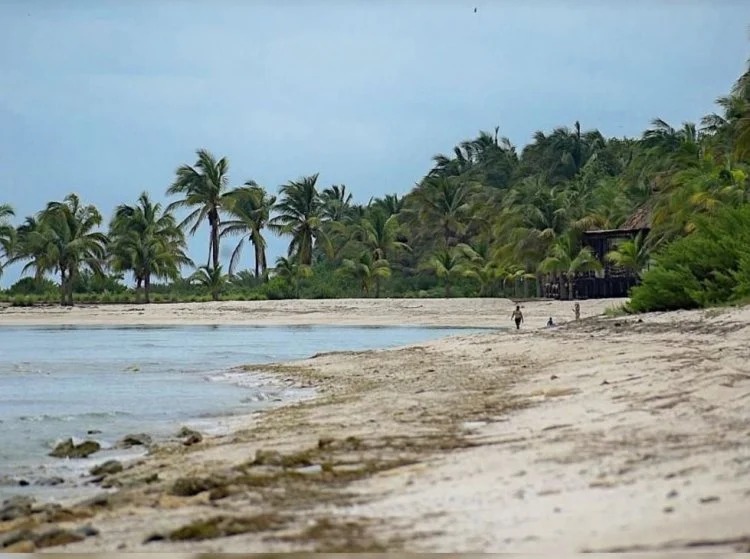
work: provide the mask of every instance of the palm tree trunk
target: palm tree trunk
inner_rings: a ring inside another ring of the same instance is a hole
[[[143,284],[144,294],[144,300],[145,304],[149,304],[150,302],[150,274],[146,274],[144,278]]]
[[[267,261],[266,257],[265,248],[261,246],[260,250],[261,264],[260,268],[264,283],[266,280],[267,282]]]
[[[219,222],[218,215],[212,220],[211,233],[212,237],[211,242],[213,268],[214,270],[218,269],[219,265]]]
[[[378,298],[380,297],[380,278],[376,276],[375,281],[375,297]]]
[[[74,272],[76,272],[72,269],[68,271],[67,286],[67,306],[73,306],[73,299],[74,279],[75,277]]]
[[[446,279],[445,286],[445,298],[450,298],[451,296],[451,286],[449,281],[447,280]]]
[[[61,274],[60,295],[61,297],[60,302],[61,306],[66,306],[66,289],[67,288],[66,281],[66,276],[65,269],[61,268]]]
[[[256,281],[260,277],[261,257],[260,248],[257,244],[253,243],[254,245],[255,259],[255,273]]]

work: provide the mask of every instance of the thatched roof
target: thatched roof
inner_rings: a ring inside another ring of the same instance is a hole
[[[636,210],[620,227],[620,229],[628,229],[632,230],[639,229],[649,229],[651,225],[651,209],[647,205],[643,205]]]

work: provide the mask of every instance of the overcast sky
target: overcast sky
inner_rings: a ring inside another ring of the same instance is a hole
[[[379,1],[125,0],[0,0],[0,202],[12,203],[20,219],[73,191],[100,207],[107,221],[117,203],[132,203],[144,188],[161,200],[178,164],[194,162],[194,151],[201,146],[230,159],[233,184],[252,178],[273,191],[288,180],[319,171],[321,187],[344,182],[361,202],[386,193],[404,193],[429,170],[431,156],[497,125],[520,149],[536,131],[580,121],[585,129],[597,127],[607,136],[639,135],[657,115],[677,125],[712,111],[714,98],[727,92],[747,61],[750,3],[738,0],[675,1],[469,0]],[[196,261],[205,262],[208,235],[203,231],[189,244]],[[286,241],[271,242],[271,260],[285,251]],[[7,285],[18,278],[18,268],[8,270],[0,282]]]

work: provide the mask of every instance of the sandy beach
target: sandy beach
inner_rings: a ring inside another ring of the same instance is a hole
[[[622,301],[581,301],[582,320],[574,322],[571,302],[536,301],[521,303],[526,320],[520,331],[514,329],[459,336],[392,350],[318,354],[304,361],[248,367],[248,371],[274,375],[290,384],[315,387],[319,396],[246,418],[235,433],[186,446],[177,442],[155,446],[144,460],[104,478],[101,497],[59,507],[33,505],[0,521],[1,551],[160,552],[406,551],[411,552],[750,551],[750,309],[723,309],[605,318],[602,312]],[[513,302],[504,299],[370,300],[247,302],[0,310],[0,325],[313,324],[510,327]],[[560,326],[543,328],[550,315]]]

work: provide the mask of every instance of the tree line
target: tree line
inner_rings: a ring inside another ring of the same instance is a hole
[[[543,281],[572,279],[576,274],[603,266],[581,239],[585,230],[616,228],[638,215],[649,224],[650,233],[618,245],[606,259],[639,275],[650,264],[654,266],[673,243],[696,232],[705,220],[748,204],[748,158],[750,154],[750,73],[744,72],[726,95],[717,100],[718,110],[696,123],[671,124],[656,118],[639,138],[609,138],[578,123],[534,134],[531,142],[520,150],[495,129],[458,144],[450,154],[437,154],[425,176],[405,195],[390,194],[357,204],[347,185],[320,186],[317,173],[287,182],[274,194],[251,179],[232,187],[229,160],[198,149],[194,163],[180,166],[166,192],[172,199],[164,208],[144,192],[134,204],[117,206],[105,230],[101,211],[70,193],[14,227],[12,206],[0,204],[0,266],[20,261],[33,279],[24,281],[31,291],[51,274],[57,277],[60,303],[70,305],[83,279],[109,277],[112,290],[126,274],[132,275],[135,290],[148,303],[152,289],[176,289],[194,284],[216,299],[241,292],[259,297],[418,296],[456,296],[539,295]],[[203,223],[208,225],[209,254],[199,264],[187,254],[186,235],[195,235]],[[267,237],[270,232],[289,239],[288,252],[270,267],[267,258]],[[227,270],[220,263],[221,244],[232,243],[233,249]],[[242,257],[247,246],[253,250],[249,260]],[[187,213],[180,221],[176,212]]]

